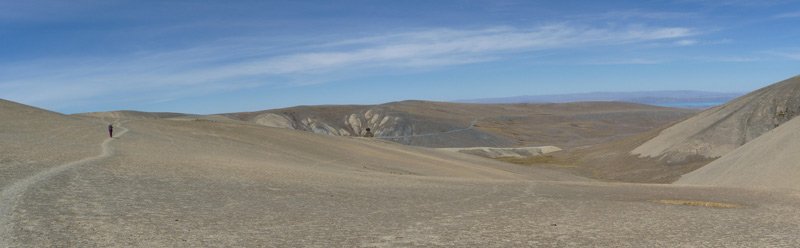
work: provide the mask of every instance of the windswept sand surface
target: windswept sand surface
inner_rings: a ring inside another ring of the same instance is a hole
[[[56,165],[68,163],[99,154],[100,152],[99,144],[103,142],[107,135],[104,123],[99,120],[89,120],[71,116],[67,116],[7,101],[0,99],[0,186],[4,187],[16,179],[28,177],[38,171],[47,169]]]
[[[4,174],[0,235],[0,246],[49,247],[198,247],[242,246],[251,247],[425,247],[624,246],[635,247],[714,246],[739,247],[800,245],[800,217],[795,213],[800,202],[799,192],[662,185],[603,183],[545,169],[507,164],[463,154],[403,146],[381,140],[326,136],[297,131],[223,122],[139,119],[120,120],[122,135],[114,139],[96,138],[87,132],[74,145],[87,148],[62,147],[57,140],[51,146],[37,147],[36,139],[55,131],[30,127],[28,140],[16,136],[21,147],[30,147],[33,152],[14,154],[23,160],[76,148],[70,158],[42,160],[43,165],[32,167],[2,164]],[[102,121],[55,115],[53,123],[75,119],[78,127],[97,125],[100,135],[106,135]],[[4,138],[15,132],[4,116],[0,121]],[[696,206],[682,202],[721,203]],[[3,142],[3,155],[10,151]],[[736,206],[731,208],[717,208],[712,206]]]
[[[800,151],[800,119],[796,118],[759,137],[713,162],[697,170],[682,176],[676,183],[681,184],[708,185],[738,187],[786,188],[800,190]]]

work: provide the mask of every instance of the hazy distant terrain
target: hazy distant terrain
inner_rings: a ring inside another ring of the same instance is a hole
[[[569,94],[547,95],[532,95],[498,98],[489,98],[462,100],[458,100],[455,102],[474,103],[487,103],[498,104],[521,103],[557,103],[599,101],[627,102],[669,107],[687,108],[696,109],[703,109],[723,104],[737,97],[744,95],[743,93],[729,93],[694,91],[643,91],[641,92],[598,92]]]

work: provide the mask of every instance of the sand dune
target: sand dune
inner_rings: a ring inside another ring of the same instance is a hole
[[[101,143],[107,136],[105,124],[102,120],[88,120],[73,116],[69,116],[11,102],[0,99],[0,150],[2,157],[0,157],[0,185],[5,185],[13,182],[15,178],[33,174],[35,170],[45,169],[51,166],[81,159],[98,153],[97,144]]]
[[[631,153],[639,156],[663,159],[671,163],[679,163],[696,158],[716,158],[721,157],[800,114],[800,83],[800,77],[794,77],[759,90],[736,99],[724,105],[707,110],[689,119],[664,130],[657,136],[634,149]]]
[[[675,184],[683,184],[706,185],[749,188],[755,187],[762,188],[786,188],[800,190],[800,153],[796,152],[800,150],[800,119],[796,118],[761,136],[707,165],[697,170],[682,176]]]
[[[55,246],[82,247],[259,247],[425,247],[448,246],[466,247],[583,246],[795,246],[800,243],[800,217],[795,214],[800,198],[796,191],[773,191],[666,185],[604,183],[546,169],[502,163],[470,155],[406,146],[376,139],[331,136],[245,123],[205,120],[135,118],[83,117],[67,116],[2,101],[0,116],[3,154],[13,154],[15,161],[38,160],[31,164],[1,164],[3,196],[0,201],[0,247],[44,247]],[[122,134],[112,140],[105,137],[105,124],[114,120]],[[65,132],[51,127],[65,127]]]

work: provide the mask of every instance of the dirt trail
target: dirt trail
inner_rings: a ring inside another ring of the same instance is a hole
[[[107,158],[113,155],[113,151],[109,144],[116,139],[122,136],[130,130],[122,126],[123,122],[117,120],[114,126],[122,130],[112,138],[106,139],[101,145],[101,153],[96,156],[87,157],[80,160],[52,167],[27,178],[22,179],[4,188],[0,194],[0,247],[10,247],[11,239],[11,229],[10,225],[14,209],[21,196],[26,192],[29,187],[50,178],[74,167],[91,162]]]

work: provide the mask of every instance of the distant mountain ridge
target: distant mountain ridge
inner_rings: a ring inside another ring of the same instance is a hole
[[[696,91],[682,90],[680,91],[649,91],[627,92],[598,92],[567,94],[541,95],[530,95],[496,98],[485,98],[477,99],[457,100],[454,102],[473,103],[493,103],[500,104],[523,103],[560,103],[575,102],[598,101],[606,101],[627,102],[670,107],[692,108],[697,109],[707,108],[723,104],[731,100],[744,95],[744,93],[731,93]]]

